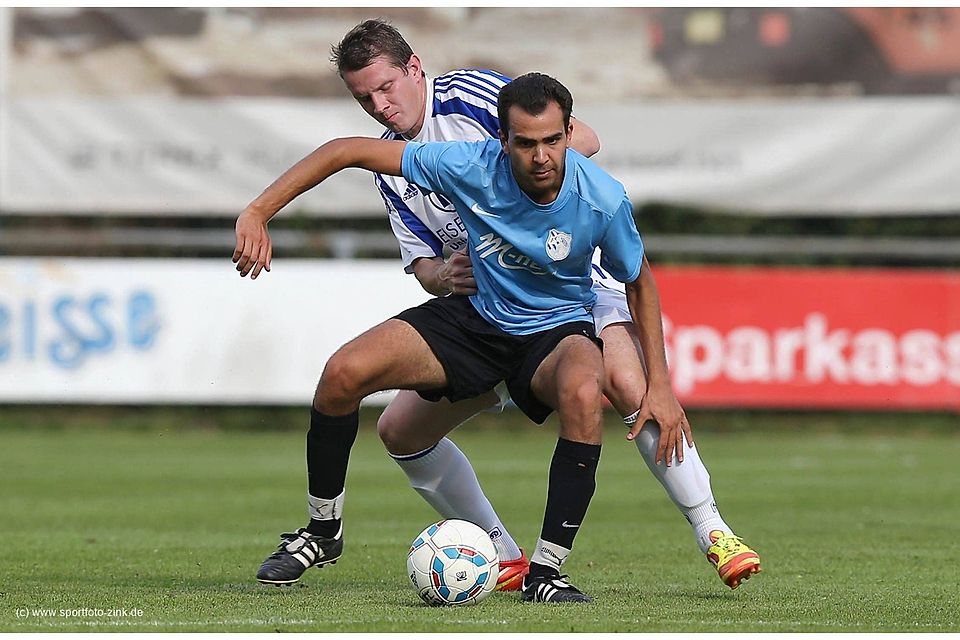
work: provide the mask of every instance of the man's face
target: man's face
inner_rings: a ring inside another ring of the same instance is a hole
[[[414,54],[403,69],[393,65],[382,56],[375,58],[371,64],[361,69],[343,73],[343,82],[363,109],[384,126],[397,133],[405,134],[411,137],[418,134],[423,124],[425,100],[424,83],[420,61]]]
[[[501,142],[504,150],[510,158],[513,174],[520,188],[534,201],[541,204],[548,204],[556,199],[562,185],[565,166],[565,154],[573,125],[565,128],[562,110],[556,102],[550,102],[542,113],[533,116],[516,105],[509,107],[509,133],[505,139],[501,130]]]

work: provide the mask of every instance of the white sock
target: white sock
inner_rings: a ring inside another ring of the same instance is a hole
[[[452,440],[443,437],[434,447],[418,453],[404,456],[391,455],[408,477],[412,487],[444,518],[456,518],[473,522],[487,531],[497,550],[500,560],[505,561],[520,558],[521,551],[502,523],[483,491],[468,459]]]
[[[538,539],[536,549],[530,558],[531,564],[537,564],[549,567],[554,569],[559,573],[561,568],[571,551],[559,545]]]
[[[681,510],[693,529],[699,546],[702,552],[706,553],[713,542],[710,538],[710,533],[714,531],[721,531],[726,534],[733,535],[732,531],[722,518],[712,495],[708,500],[692,508],[681,507]]]
[[[648,421],[635,439],[636,446],[648,467],[664,488],[669,496],[690,524],[701,552],[706,553],[712,542],[709,536],[711,531],[719,530],[732,535],[732,530],[721,517],[712,493],[709,473],[703,464],[695,447],[690,447],[685,440],[683,444],[684,460],[680,464],[675,456],[671,466],[667,467],[663,462],[659,465],[655,464],[657,447],[660,435],[659,425],[654,421]],[[632,426],[637,418],[635,414],[624,419],[627,426]]]

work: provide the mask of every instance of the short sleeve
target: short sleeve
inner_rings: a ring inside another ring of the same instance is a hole
[[[404,149],[401,161],[401,169],[403,176],[407,181],[418,185],[430,191],[448,193],[454,181],[453,177],[461,174],[460,166],[464,163],[463,143],[453,142],[430,142],[426,143],[408,142]]]
[[[392,230],[398,242],[405,272],[413,273],[412,263],[417,259],[423,257],[443,257],[443,243],[403,200],[399,194],[404,189],[397,190],[399,178],[386,178],[374,173],[376,185],[385,204]]]
[[[625,196],[606,230],[604,237],[600,242],[601,254],[601,267],[610,273],[612,277],[621,282],[627,283],[635,281],[639,277],[644,251],[643,244],[635,223],[631,203]]]

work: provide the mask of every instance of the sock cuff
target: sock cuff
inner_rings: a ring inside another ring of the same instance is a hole
[[[322,413],[311,406],[311,424],[322,422],[325,428],[336,428],[340,427],[345,428],[356,428],[359,423],[359,411],[354,411],[342,416],[332,416]]]
[[[601,449],[601,445],[576,442],[562,438],[558,438],[555,454],[565,457],[579,463],[590,464],[594,466],[599,462]]]
[[[711,494],[704,501],[693,507],[684,508],[689,517],[698,521],[711,519],[719,517],[719,511],[715,500]]]
[[[536,549],[530,558],[531,566],[531,573],[541,573],[536,571],[536,565],[550,569],[549,573],[558,573],[570,554],[572,550],[558,544],[549,542],[541,538],[537,542]]]
[[[342,491],[337,497],[328,499],[321,498],[311,495],[308,491],[308,509],[309,517],[314,520],[339,520],[342,516],[345,493]]]
[[[638,417],[640,413],[640,408],[631,414],[623,418],[623,422],[628,426],[632,427],[637,421]]]
[[[437,448],[442,440],[440,442],[422,451],[410,454],[393,454],[388,452],[389,456],[398,462],[411,462],[427,456]]]

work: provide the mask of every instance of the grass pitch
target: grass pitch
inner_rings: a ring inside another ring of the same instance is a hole
[[[405,577],[405,555],[410,539],[437,516],[410,488],[367,425],[354,448],[347,484],[345,555],[336,566],[309,570],[298,586],[280,588],[258,585],[252,577],[280,533],[304,524],[305,514],[304,430],[264,432],[166,426],[131,427],[126,422],[59,429],[32,425],[8,413],[0,422],[0,632],[49,631],[432,631],[513,632],[960,631],[960,503],[957,498],[960,435],[955,428],[877,432],[809,429],[805,415],[782,416],[775,428],[716,431],[702,418],[693,422],[723,516],[762,556],[763,572],[731,593],[698,551],[687,525],[612,421],[602,455],[596,496],[567,568],[576,584],[597,599],[592,606],[523,605],[516,594],[495,594],[476,607],[436,609],[422,605]],[[543,510],[547,466],[555,441],[553,422],[538,430],[516,413],[459,429],[453,437],[473,461],[483,485],[513,536],[528,547],[536,540]]]

